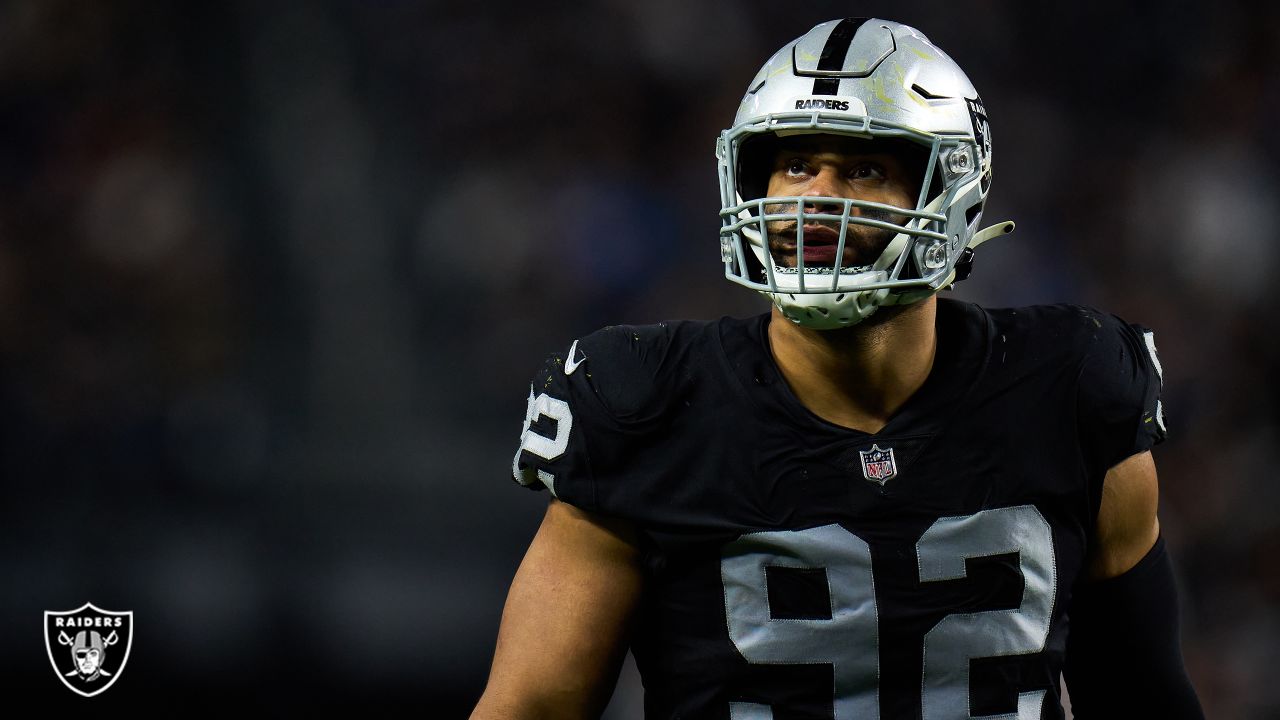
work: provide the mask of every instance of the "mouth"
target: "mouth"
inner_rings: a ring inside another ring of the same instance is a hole
[[[837,259],[837,252],[840,236],[839,232],[825,225],[817,224],[806,224],[803,228],[803,238],[804,242],[803,259],[806,267],[833,267]],[[797,229],[794,226],[776,233],[772,249],[787,259],[790,266],[796,264],[794,260],[799,243]],[[847,257],[850,253],[852,248],[846,242],[845,253]]]
[[[838,262],[841,272],[872,265],[890,243],[894,233],[888,230],[857,225],[851,222],[846,232],[843,256],[836,255],[841,233],[837,229],[825,224],[807,222],[803,227],[804,250],[803,261],[806,269],[834,269]],[[782,267],[796,267],[798,242],[796,225],[792,223],[784,227],[771,229],[769,247],[776,263]]]

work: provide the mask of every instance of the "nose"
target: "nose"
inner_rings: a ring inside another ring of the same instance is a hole
[[[815,174],[800,195],[807,198],[811,197],[838,198],[842,197],[839,186],[841,178],[839,172],[834,168],[825,165]],[[805,212],[821,212],[824,205],[829,207],[831,203],[819,203],[815,201],[805,201]]]

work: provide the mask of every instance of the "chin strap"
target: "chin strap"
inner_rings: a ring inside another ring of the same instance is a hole
[[[975,233],[967,245],[961,252],[961,256],[955,265],[951,275],[938,289],[949,287],[955,283],[967,279],[972,270],[974,258],[974,249],[992,238],[1010,233],[1014,230],[1016,224],[1012,221],[1004,221],[990,226]]]
[[[969,242],[966,248],[974,249],[989,240],[995,237],[1010,233],[1014,230],[1016,224],[1012,221],[1003,221],[976,232]]]

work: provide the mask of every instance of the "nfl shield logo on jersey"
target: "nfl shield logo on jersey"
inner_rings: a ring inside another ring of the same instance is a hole
[[[864,477],[868,480],[883,485],[890,479],[896,476],[897,472],[893,448],[881,449],[874,443],[871,449],[859,452]]]
[[[92,697],[105,691],[118,679],[128,659],[131,647],[133,620],[132,611],[120,612],[106,611],[87,603],[78,609],[69,611],[44,611],[44,628],[47,652],[56,674],[69,689],[85,697]]]

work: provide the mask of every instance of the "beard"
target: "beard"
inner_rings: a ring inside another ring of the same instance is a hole
[[[859,216],[851,216],[846,229],[844,250],[841,257],[836,257],[840,223],[828,221],[809,221],[804,225],[804,263],[806,270],[822,268],[834,271],[838,261],[839,271],[863,270],[877,261],[897,233],[897,231],[856,223],[857,217],[900,225],[906,225],[907,216],[876,208],[861,208]],[[768,245],[771,257],[778,267],[797,268],[798,224],[796,220],[778,220],[767,223]],[[795,205],[783,206],[766,206],[766,214],[795,214]]]

